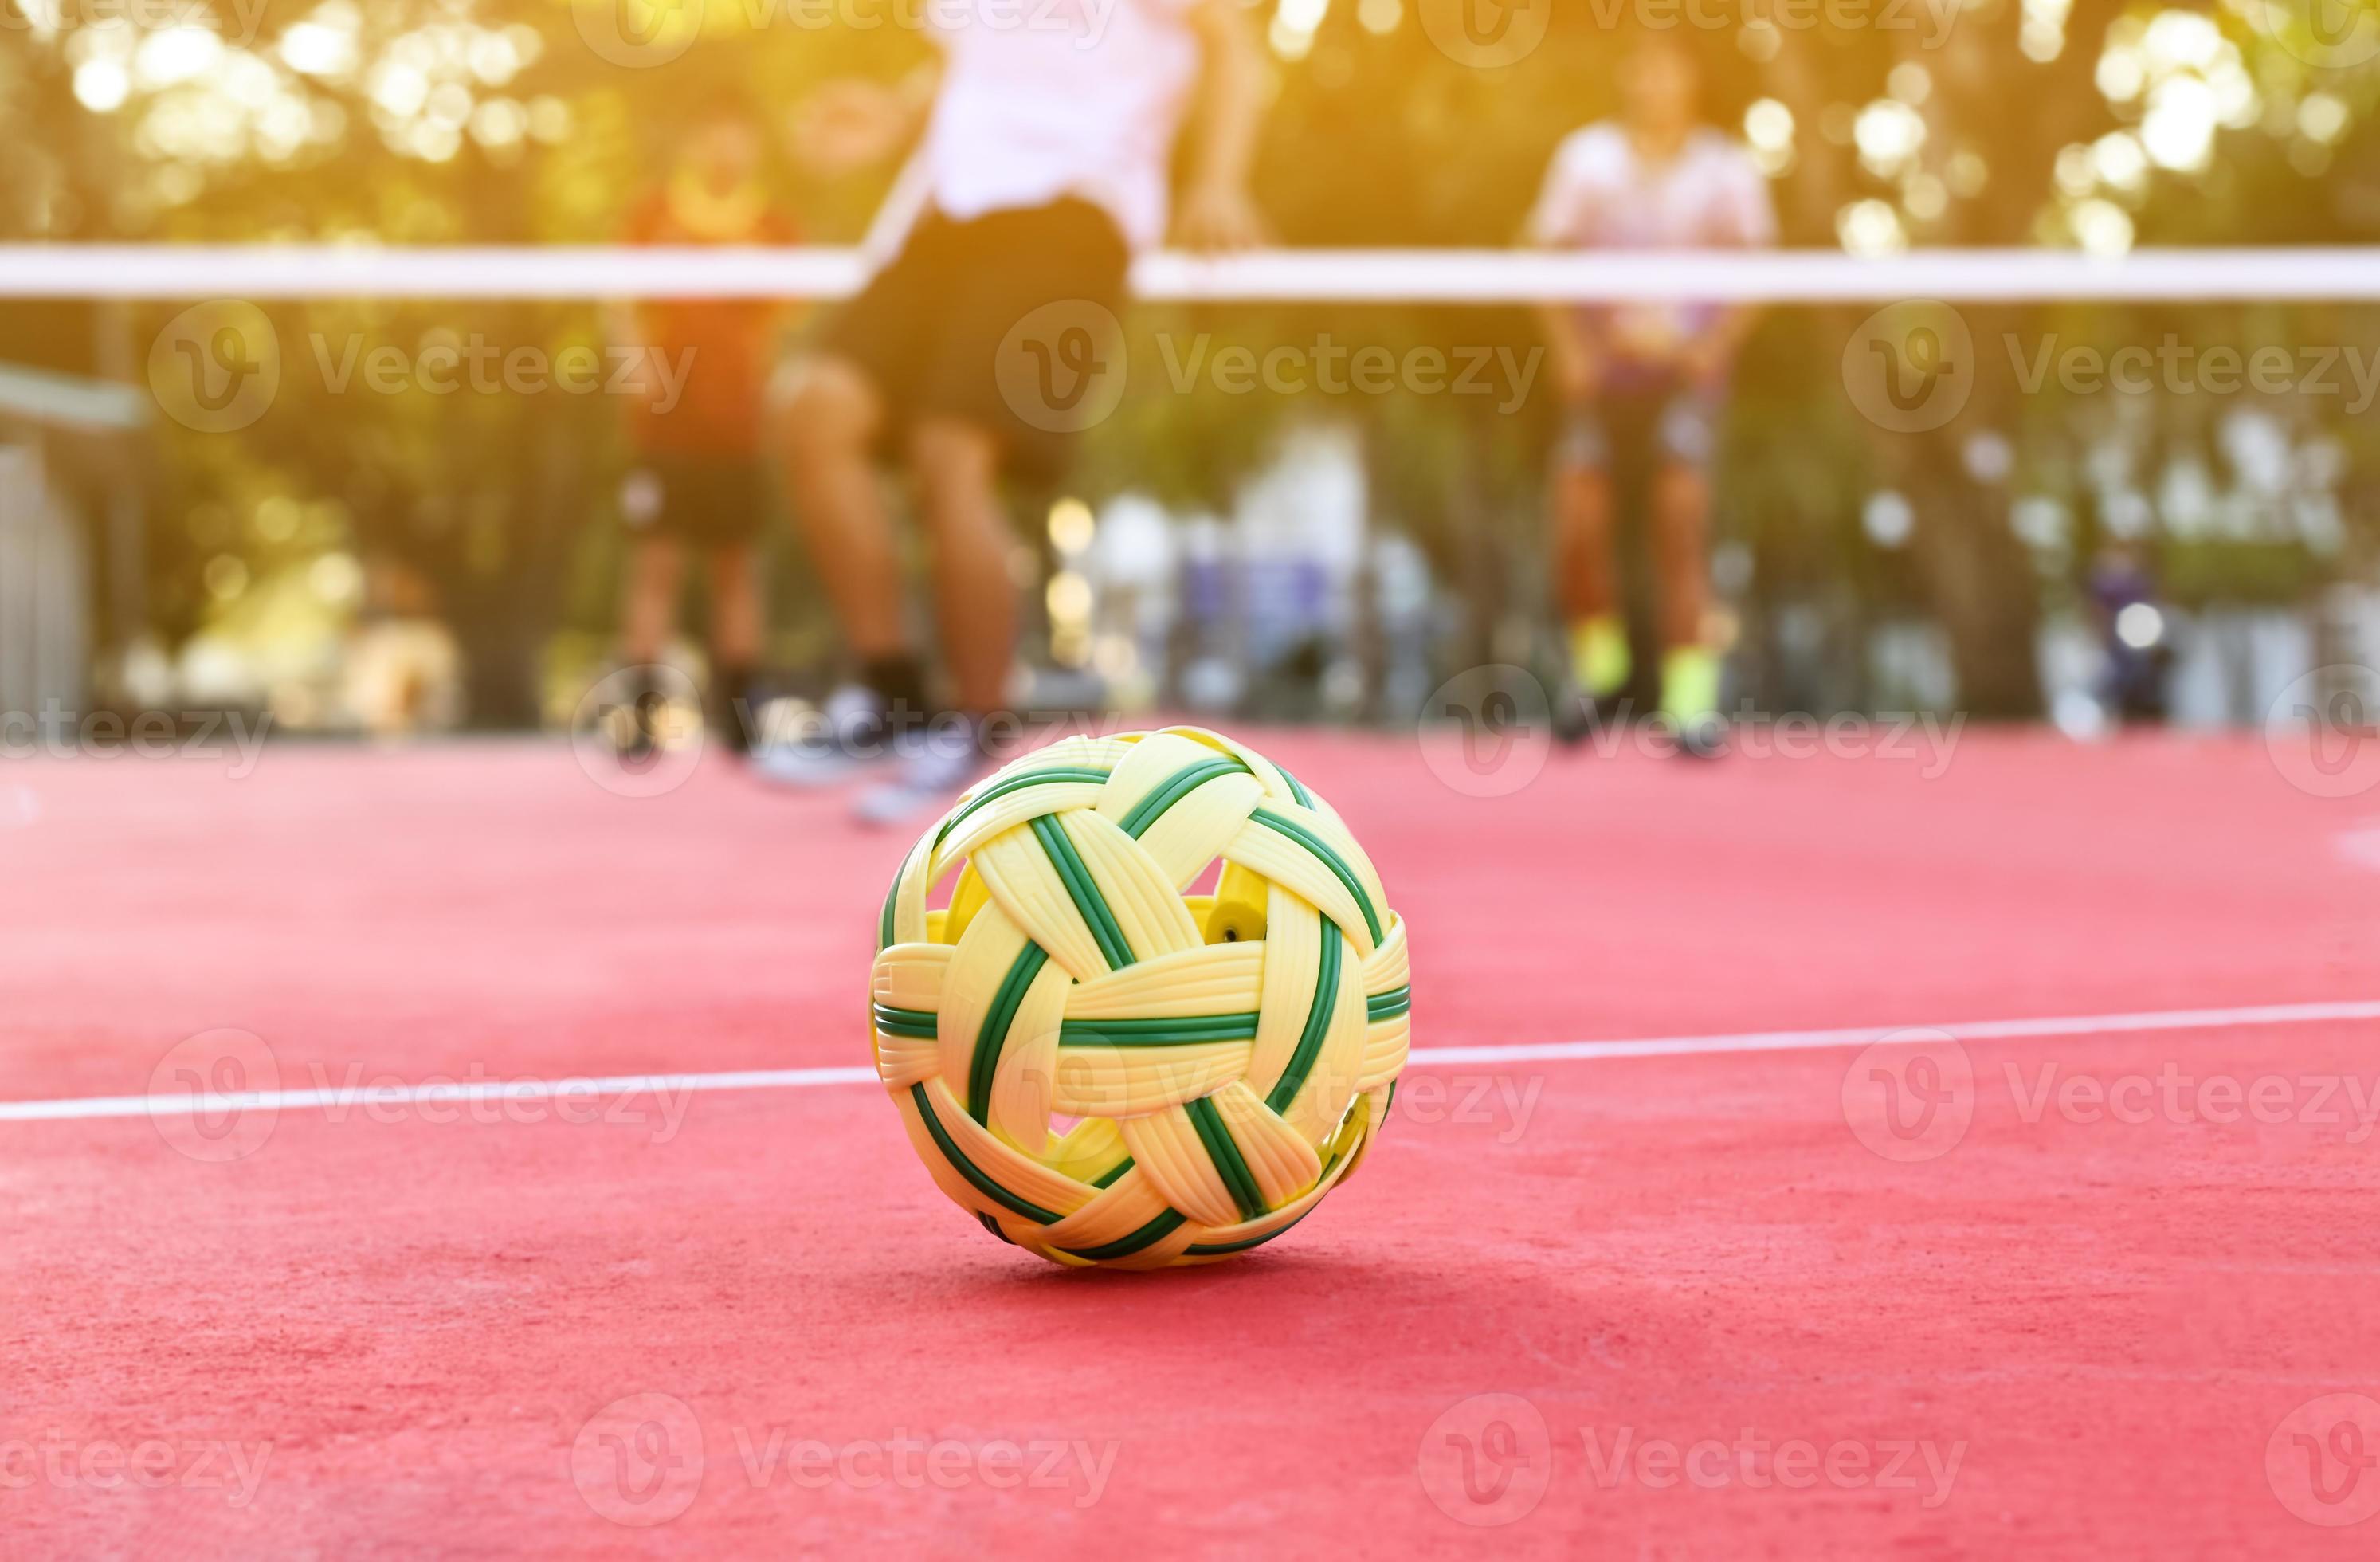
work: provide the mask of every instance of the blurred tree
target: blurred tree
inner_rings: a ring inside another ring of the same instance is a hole
[[[1713,116],[1748,134],[1775,181],[1790,242],[1884,253],[1911,244],[2368,241],[2380,232],[2380,65],[2334,67],[2285,6],[2247,0],[2199,10],[2114,0],[1946,0],[1819,7],[1626,0],[1560,6],[1534,52],[1496,70],[1461,65],[1430,42],[1426,0],[1257,0],[1277,61],[1259,192],[1287,243],[1500,245],[1515,233],[1558,140],[1609,109],[1621,28],[1667,22],[1694,30],[1714,67]],[[904,72],[928,45],[871,0],[592,5],[587,0],[332,0],[286,7],[182,0],[144,27],[95,0],[0,0],[0,234],[7,238],[555,242],[607,241],[680,116],[724,83],[787,109],[829,78]],[[165,628],[187,633],[246,575],[208,562],[254,544],[249,526],[218,537],[190,518],[286,493],[342,518],[322,545],[417,562],[473,645],[480,720],[513,722],[531,711],[533,651],[561,615],[601,618],[601,600],[570,604],[586,522],[609,513],[619,409],[601,397],[361,393],[328,387],[314,355],[470,336],[551,352],[597,339],[589,308],[308,303],[270,311],[296,372],[265,419],[237,435],[174,433],[169,523],[179,535],[153,555]],[[1882,608],[1912,594],[1947,629],[1970,709],[2018,714],[2038,700],[2031,654],[2043,580],[2082,561],[2028,541],[2010,521],[2020,490],[2058,483],[2076,513],[2106,506],[2084,443],[2113,436],[2054,391],[2026,390],[1998,344],[2047,326],[2099,340],[2211,328],[2338,342],[2373,340],[2369,311],[1964,311],[1978,349],[1974,394],[1951,423],[1911,435],[1870,426],[1825,384],[1862,311],[1781,310],[1755,340],[1741,372],[1727,517],[1755,559],[1753,592],[1842,591]],[[1502,615],[1534,543],[1545,395],[1514,410],[1401,388],[1375,397],[1180,393],[1148,372],[1090,450],[1083,482],[1220,505],[1291,420],[1319,415],[1364,423],[1382,515],[1411,529],[1484,615]],[[1399,351],[1428,341],[1526,352],[1535,331],[1519,311],[1148,309],[1134,363],[1162,332],[1253,347],[1334,338]],[[2340,399],[2288,412],[2344,451],[2350,549],[2366,546],[2380,437]],[[820,182],[788,165],[774,177],[820,239],[853,238],[883,189],[880,177]],[[1879,567],[1858,514],[1876,486],[1901,491],[1914,517],[1902,566]],[[174,311],[148,310],[132,325],[135,347]],[[22,314],[0,320],[19,353],[33,333]]]

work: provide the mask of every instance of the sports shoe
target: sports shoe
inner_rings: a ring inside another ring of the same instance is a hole
[[[895,757],[892,719],[883,701],[869,689],[855,684],[837,689],[820,710],[787,731],[760,733],[748,761],[755,775],[772,782],[803,789],[835,786],[868,769],[886,763]]]
[[[993,767],[983,750],[979,726],[972,718],[961,717],[954,723],[940,721],[897,745],[905,751],[895,775],[863,787],[853,800],[853,816],[863,824],[887,828],[919,821],[947,809],[959,794]]]
[[[1707,760],[1718,757],[1726,750],[1728,726],[1718,708],[1722,667],[1718,654],[1700,645],[1673,647],[1664,657],[1662,716],[1675,727],[1678,753],[1689,757]]]

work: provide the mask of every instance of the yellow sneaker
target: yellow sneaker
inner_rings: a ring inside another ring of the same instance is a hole
[[[1633,672],[1633,660],[1625,626],[1616,615],[1603,614],[1572,621],[1570,632],[1572,676],[1582,690],[1590,700],[1609,700],[1626,685]]]

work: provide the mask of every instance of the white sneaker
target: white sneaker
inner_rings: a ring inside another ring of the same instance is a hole
[[[854,684],[836,689],[820,709],[808,711],[786,730],[759,733],[748,763],[753,773],[764,779],[794,787],[817,788],[835,786],[864,771],[883,764],[896,757],[885,704],[871,689]]]
[[[862,788],[853,800],[854,818],[863,824],[885,828],[917,822],[946,810],[960,793],[993,768],[991,761],[982,752],[974,722],[937,723],[900,745],[905,751],[896,775]]]

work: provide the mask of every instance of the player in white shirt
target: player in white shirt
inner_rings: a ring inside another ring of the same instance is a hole
[[[887,824],[937,806],[982,771],[981,718],[1001,706],[1014,652],[1015,606],[1008,563],[1015,544],[996,492],[1004,474],[1048,481],[1061,471],[1073,439],[1062,417],[1038,417],[995,372],[1004,339],[1038,311],[1058,306],[1051,342],[1028,342],[1046,374],[1084,372],[1087,338],[1066,320],[1122,306],[1130,255],[1172,236],[1190,248],[1226,249],[1254,243],[1259,227],[1246,188],[1260,106],[1261,57],[1245,10],[1234,0],[949,0],[928,9],[941,53],[941,66],[894,88],[846,82],[818,95],[796,116],[796,140],[810,164],[832,172],[916,147],[869,239],[886,263],[826,330],[820,352],[796,368],[785,419],[789,479],[814,557],[860,677],[831,704],[828,739],[762,757],[763,771],[797,782],[839,778],[861,754],[909,747],[897,777],[859,795],[861,816]],[[904,628],[899,559],[875,466],[885,456],[907,462],[932,550],[938,637],[960,731],[941,718],[923,749],[882,740],[926,712],[926,680]],[[1170,172],[1175,139],[1186,122],[1196,126],[1183,200],[1171,213]]]
[[[1558,596],[1569,624],[1574,677],[1591,704],[1612,700],[1632,679],[1631,641],[1621,615],[1613,553],[1614,457],[1650,462],[1651,555],[1658,582],[1662,707],[1689,752],[1714,753],[1724,738],[1718,714],[1719,661],[1706,634],[1709,470],[1731,361],[1754,318],[1748,310],[1700,304],[1547,309],[1546,324],[1568,421],[1554,470],[1553,532]],[[1558,148],[1530,224],[1529,241],[1542,248],[1666,250],[1770,247],[1777,224],[1765,178],[1743,147],[1699,120],[1700,67],[1688,43],[1672,32],[1646,32],[1621,64],[1622,118],[1577,130]]]

